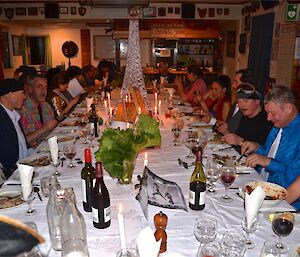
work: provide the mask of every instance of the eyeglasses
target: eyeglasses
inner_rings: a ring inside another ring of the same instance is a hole
[[[254,93],[256,90],[256,89],[252,84],[246,83],[241,83],[238,87],[237,92],[242,92],[246,94],[250,94],[249,95]]]

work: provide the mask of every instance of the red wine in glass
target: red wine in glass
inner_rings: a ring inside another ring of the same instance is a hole
[[[235,176],[231,174],[222,174],[220,178],[224,186],[228,188],[234,181],[235,180]]]
[[[227,191],[229,186],[234,182],[236,175],[236,170],[234,166],[229,166],[227,167],[222,167],[221,172],[221,174],[220,179],[223,184],[225,188],[225,195],[221,197],[221,201],[226,202],[230,202],[233,200],[230,196],[229,198]]]
[[[76,156],[76,153],[65,153],[65,156],[69,159],[71,160],[72,159]]]

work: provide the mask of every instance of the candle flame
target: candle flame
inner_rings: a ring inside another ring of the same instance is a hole
[[[145,160],[149,159],[148,158],[147,159],[148,155],[146,151],[145,154]]]

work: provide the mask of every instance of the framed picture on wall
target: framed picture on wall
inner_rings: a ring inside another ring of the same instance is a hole
[[[34,15],[38,15],[38,8],[36,7],[28,7],[28,15],[33,16]]]
[[[25,16],[26,14],[26,7],[19,7],[21,8],[17,8],[15,9],[17,17],[18,16]]]
[[[70,11],[71,15],[76,15],[77,14],[77,10],[76,7],[70,7]]]
[[[149,8],[144,8],[142,9],[143,15],[143,17],[147,18],[148,17],[156,17],[156,8],[154,7],[147,7]]]
[[[18,56],[22,55],[21,40],[21,36],[13,35],[12,36],[13,50],[13,54],[14,56]]]
[[[227,57],[235,58],[236,44],[236,31],[228,31],[227,34],[227,46],[226,51],[227,49],[226,53],[227,51]]]
[[[60,14],[68,14],[68,7],[60,7]]]

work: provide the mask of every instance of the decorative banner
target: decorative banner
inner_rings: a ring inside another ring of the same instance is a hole
[[[198,8],[198,13],[200,17],[200,18],[204,18],[205,17],[207,12],[207,8],[201,9],[202,8]]]
[[[286,10],[286,19],[284,20],[289,21],[297,21],[298,17],[298,6],[295,4],[288,4]]]

